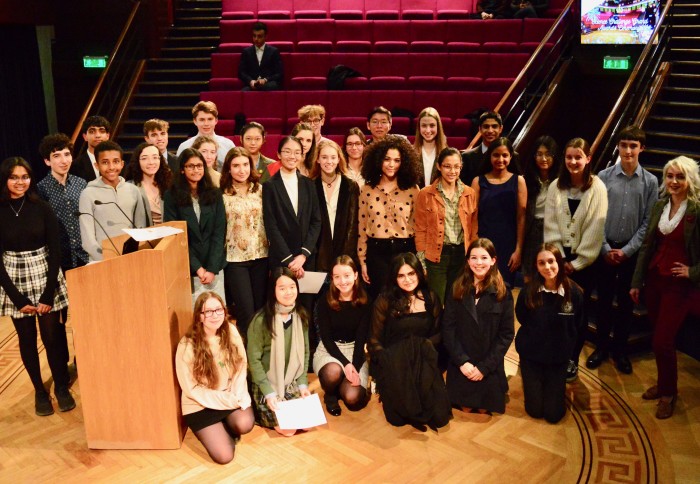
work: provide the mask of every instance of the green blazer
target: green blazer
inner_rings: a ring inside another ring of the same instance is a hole
[[[689,271],[689,278],[696,286],[700,287],[700,225],[697,220],[700,215],[700,205],[688,199],[686,212],[683,218],[685,247],[690,262]],[[650,262],[656,250],[658,225],[664,207],[669,199],[662,199],[657,202],[652,209],[649,224],[644,241],[640,249],[636,267],[631,286],[639,290],[643,285]]]

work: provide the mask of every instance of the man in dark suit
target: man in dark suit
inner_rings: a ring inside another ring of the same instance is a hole
[[[500,114],[493,111],[485,111],[479,118],[479,132],[481,136],[482,143],[474,149],[462,152],[462,158],[463,166],[460,175],[461,181],[471,187],[472,180],[479,175],[479,171],[482,164],[484,155],[491,143],[501,136],[503,129],[503,123]]]
[[[82,135],[87,147],[77,158],[75,158],[69,172],[73,175],[79,176],[88,182],[95,180],[98,176],[98,171],[94,152],[94,148],[103,141],[109,140],[111,131],[111,125],[108,120],[101,116],[89,116],[83,123],[81,129]]]
[[[179,171],[179,167],[177,157],[171,153],[167,151],[169,123],[166,121],[154,118],[145,122],[143,127],[144,137],[145,141],[157,147],[161,155],[162,160],[166,162],[173,173],[177,174]]]
[[[244,85],[243,90],[269,91],[282,89],[283,69],[280,53],[277,48],[266,44],[267,25],[261,22],[256,22],[253,26],[253,45],[244,49],[241,54],[238,76]]]

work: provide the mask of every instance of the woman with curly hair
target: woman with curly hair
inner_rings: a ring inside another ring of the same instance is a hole
[[[188,148],[181,152],[178,159],[180,172],[173,185],[164,195],[164,221],[177,220],[187,221],[187,227],[190,273],[192,277],[193,298],[205,290],[214,291],[224,296],[222,268],[226,265],[225,250],[226,219],[221,191],[213,185],[205,164],[204,158],[196,149]]]
[[[421,263],[413,253],[402,253],[392,258],[389,270],[389,279],[374,304],[371,319],[371,333],[368,342],[371,364],[371,372],[377,383],[377,390],[381,397],[384,414],[389,423],[396,426],[408,424],[425,431],[425,425],[437,428],[446,425],[452,416],[450,406],[441,372],[439,368],[437,347],[441,339],[440,324],[441,304],[437,295],[429,289]]]
[[[415,150],[404,137],[388,136],[384,140],[372,143],[367,149],[362,169],[362,177],[367,181],[360,194],[358,252],[363,280],[370,285],[369,292],[376,297],[387,280],[389,262],[396,254],[415,251],[414,205],[418,195],[418,174]]]
[[[227,303],[235,305],[236,323],[242,334],[246,334],[248,324],[254,313],[264,305],[268,270],[268,251],[269,245],[263,219],[263,201],[262,194],[263,188],[259,181],[260,176],[254,165],[253,158],[245,148],[235,146],[226,154],[221,181],[221,187],[227,220],[226,241],[225,251],[227,264],[224,271]]]
[[[173,175],[169,167],[162,157],[157,147],[148,143],[141,143],[133,150],[130,162],[126,169],[126,179],[138,187],[144,203],[148,226],[163,222],[163,205],[162,201],[164,193],[169,189],[172,183]]]
[[[236,444],[242,434],[250,433],[254,425],[254,416],[247,384],[247,365],[246,352],[240,335],[234,325],[228,323],[225,306],[220,296],[212,292],[204,292],[197,299],[194,306],[192,325],[177,347],[175,362],[178,381],[182,390],[181,403],[184,421],[205,448],[212,459],[219,464],[225,464],[233,460]]]

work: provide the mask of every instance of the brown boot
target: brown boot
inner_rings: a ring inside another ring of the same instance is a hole
[[[672,396],[670,400],[666,399],[670,397],[661,397],[657,405],[656,415],[655,415],[657,419],[666,419],[670,418],[673,414],[676,400],[676,396]]]
[[[655,385],[646,390],[642,395],[642,399],[647,400],[654,400],[659,399],[661,395],[660,395],[658,391],[658,387]]]

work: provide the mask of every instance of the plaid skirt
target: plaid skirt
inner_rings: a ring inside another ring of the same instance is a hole
[[[279,425],[278,424],[274,411],[270,410],[265,401],[265,397],[258,385],[251,381],[253,406],[254,407],[255,421],[259,426],[271,429]],[[287,393],[284,400],[288,400],[301,397],[301,394],[297,385],[294,383],[287,388]]]
[[[4,251],[2,257],[4,266],[9,278],[19,292],[26,296],[33,305],[38,305],[40,298],[46,287],[48,267],[48,250],[46,246],[32,251]],[[58,282],[55,292],[51,311],[58,311],[68,306],[68,299],[65,279],[61,270],[59,268],[58,277]],[[21,318],[29,316],[20,312],[12,302],[2,287],[0,287],[0,315],[15,318]]]

